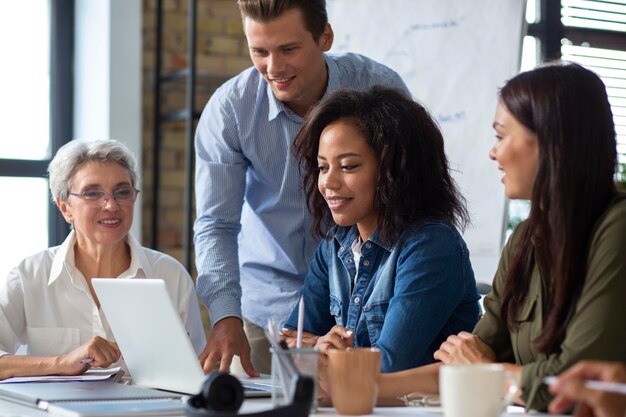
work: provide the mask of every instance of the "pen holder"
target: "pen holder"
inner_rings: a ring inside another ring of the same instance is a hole
[[[286,363],[289,358],[281,358],[284,360],[279,360],[279,355],[289,355],[299,374],[310,376],[314,382],[314,391],[313,400],[311,404],[311,414],[317,411],[317,378],[319,351],[315,349],[290,349],[277,351],[273,348],[270,348],[272,359],[271,369],[272,387],[272,405],[275,407],[282,405],[290,404],[293,396],[291,381],[292,376],[290,370],[280,365]]]

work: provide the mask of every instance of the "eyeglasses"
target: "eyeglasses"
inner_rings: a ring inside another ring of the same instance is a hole
[[[441,402],[439,396],[435,394],[426,393],[420,392],[414,392],[397,398],[403,401],[407,407],[436,407],[441,406]]]
[[[120,188],[110,193],[100,189],[94,189],[78,193],[70,192],[69,195],[77,197],[81,199],[91,206],[103,206],[110,200],[111,196],[119,206],[131,206],[135,201],[137,196],[140,191],[133,188]]]

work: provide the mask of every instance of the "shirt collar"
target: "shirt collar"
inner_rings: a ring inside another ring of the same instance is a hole
[[[74,260],[74,248],[76,241],[76,235],[73,229],[64,242],[60,245],[52,263],[48,284],[49,286],[62,275],[63,269],[71,270],[76,268]],[[146,277],[150,277],[154,276],[152,268],[139,242],[129,233],[126,240],[130,248],[131,262],[128,270],[123,273],[121,277],[128,278],[141,276]]]
[[[74,257],[74,248],[76,241],[75,231],[73,229],[61,245],[60,245],[52,263],[48,284],[49,286],[61,276],[64,268],[71,269],[75,268]]]
[[[352,244],[355,239],[357,239],[358,233],[358,229],[356,225],[351,225],[353,226],[347,227],[336,226],[334,235],[334,239],[346,250],[351,250]],[[369,242],[373,243],[390,252],[392,251],[394,245],[389,246],[382,243],[379,239],[379,229],[377,228],[371,236],[364,242],[362,244]]]
[[[323,54],[325,59],[328,72],[328,78],[327,87],[325,92],[323,96],[324,97],[333,92],[337,90],[341,87],[340,82],[340,74],[339,69],[335,60],[331,59],[327,54]]]
[[[146,277],[155,277],[152,266],[148,260],[142,247],[130,232],[127,236],[127,242],[129,245],[131,253],[131,263],[127,273],[123,273],[124,277],[137,277],[141,276]]]
[[[268,120],[270,121],[276,118],[282,112],[283,112],[291,117],[296,117],[300,122],[302,118],[289,109],[285,104],[276,98],[269,84],[264,78],[262,78],[265,85],[266,93],[268,100]],[[340,87],[339,82],[340,84],[339,70],[335,61],[326,54],[324,54],[328,75],[327,87],[322,97],[323,97],[336,90]]]

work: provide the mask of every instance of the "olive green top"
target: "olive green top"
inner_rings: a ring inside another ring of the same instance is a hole
[[[576,311],[569,324],[565,338],[561,345],[561,352],[547,355],[533,351],[532,343],[540,334],[544,317],[546,301],[550,295],[546,278],[542,274],[541,267],[536,264],[533,269],[528,295],[515,318],[519,325],[510,331],[500,316],[500,296],[513,250],[519,242],[521,227],[517,228],[504,248],[494,280],[493,289],[484,299],[485,313],[473,331],[496,352],[497,361],[522,365],[521,385],[523,398],[527,409],[545,410],[552,398],[542,381],[545,376],[557,375],[582,359],[606,360],[626,362],[626,195],[622,194],[614,198],[594,227],[588,255],[588,268],[582,293],[578,301]]]

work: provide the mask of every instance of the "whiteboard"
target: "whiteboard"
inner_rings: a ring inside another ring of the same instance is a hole
[[[467,200],[472,223],[464,235],[470,251],[470,255],[477,281],[491,283],[501,251],[505,210],[505,195],[496,164],[487,157],[494,140],[492,125],[499,87],[519,71],[525,4],[525,0],[327,0],[329,19],[335,34],[332,52],[354,52],[363,54],[392,68],[403,78],[414,97],[429,109],[440,125],[446,142],[446,150],[455,179]]]

